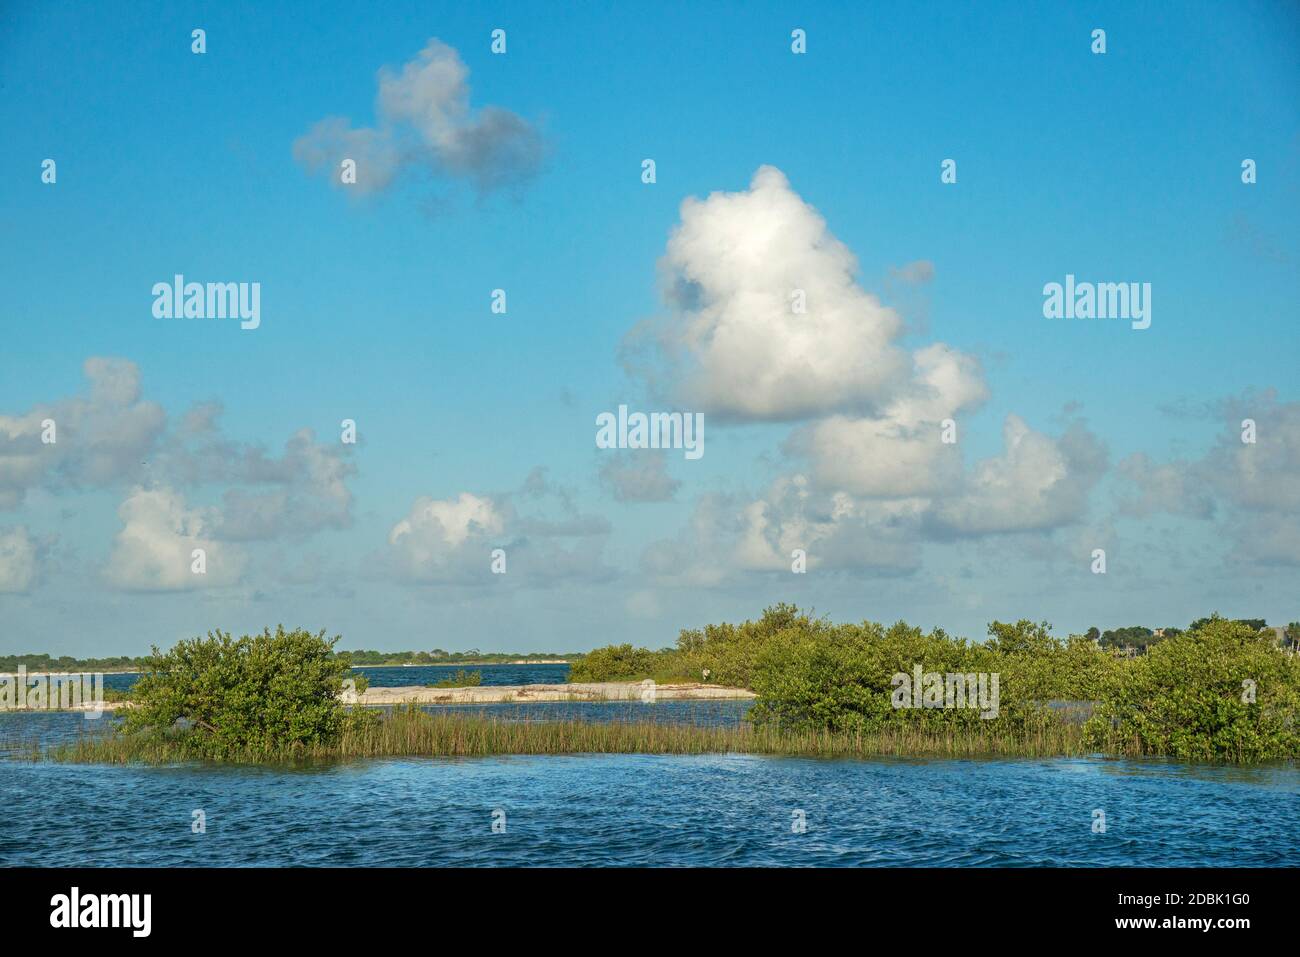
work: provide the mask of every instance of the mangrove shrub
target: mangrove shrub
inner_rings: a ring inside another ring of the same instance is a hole
[[[197,757],[219,759],[287,754],[303,748],[332,745],[347,726],[367,720],[361,712],[349,712],[339,699],[346,680],[351,677],[349,656],[333,652],[334,640],[302,630],[287,631],[281,625],[274,631],[236,639],[218,630],[205,637],[182,641],[165,654],[156,648],[144,661],[144,673],[131,691],[135,706],[126,711],[122,731],[129,734],[183,737],[184,751]]]
[[[1166,755],[1182,759],[1249,761],[1300,756],[1300,659],[1276,646],[1267,633],[1262,634],[1250,623],[1214,618],[1198,621],[1192,629],[1153,645],[1146,656],[1126,662],[1103,695],[1102,704],[1087,725],[1090,740],[1099,748]]]

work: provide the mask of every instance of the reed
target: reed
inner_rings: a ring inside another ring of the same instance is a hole
[[[788,730],[744,724],[727,728],[651,721],[509,720],[479,715],[435,713],[409,706],[344,732],[334,744],[275,751],[248,752],[234,759],[241,763],[269,763],[385,757],[484,757],[498,755],[651,754],[688,755],[734,753],[785,756],[863,758],[882,756],[917,757],[1044,757],[1081,755],[1089,752],[1081,727],[1061,722],[1046,722],[1039,728],[1015,735],[997,731],[890,729],[869,733]],[[167,764],[200,759],[201,750],[190,743],[194,732],[168,736],[114,733],[88,735],[47,749],[38,757],[61,762],[119,764]]]

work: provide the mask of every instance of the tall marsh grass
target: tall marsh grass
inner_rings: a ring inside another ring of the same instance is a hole
[[[344,732],[334,745],[245,753],[234,760],[247,764],[405,756],[482,757],[498,755],[647,754],[690,755],[728,753],[818,757],[926,756],[931,757],[1044,757],[1081,755],[1089,752],[1080,726],[1046,720],[1040,728],[1014,736],[996,731],[890,729],[872,733],[784,730],[768,726],[705,727],[652,721],[508,720],[478,715],[434,713],[408,706]],[[192,731],[179,735],[91,734],[47,749],[40,757],[60,762],[119,764],[167,764],[201,759],[202,750],[191,743]]]

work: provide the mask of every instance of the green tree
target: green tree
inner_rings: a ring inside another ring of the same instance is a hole
[[[202,758],[221,759],[288,754],[313,746],[332,744],[348,724],[365,721],[362,711],[348,712],[339,697],[350,674],[351,659],[345,654],[333,654],[334,640],[302,630],[287,631],[280,625],[275,631],[234,639],[229,633],[209,632],[208,637],[182,641],[165,654],[154,648],[132,693],[136,706],[126,711],[122,730],[129,734],[181,735],[188,751]]]
[[[594,682],[627,681],[648,677],[655,670],[656,656],[654,652],[625,643],[620,645],[611,645],[591,651],[570,666],[569,680],[577,682]]]
[[[992,640],[988,643],[994,650],[1004,653],[1027,652],[1045,652],[1057,644],[1056,640],[1050,635],[1051,625],[1046,622],[1035,624],[1031,621],[1022,619],[1013,625],[995,621],[989,624],[988,633]]]
[[[1146,656],[1126,664],[1105,690],[1101,706],[1087,724],[1093,743],[1108,750],[1163,754],[1185,759],[1249,761],[1300,756],[1300,729],[1295,722],[1300,710],[1300,660],[1283,652],[1249,625],[1216,617],[1207,619],[1198,627],[1154,645]]]

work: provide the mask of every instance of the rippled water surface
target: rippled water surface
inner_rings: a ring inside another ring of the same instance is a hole
[[[527,684],[561,684],[567,681],[569,664],[528,664],[463,665],[375,667],[368,666],[355,669],[356,673],[364,675],[373,686],[398,687],[432,685],[451,677],[459,670],[480,672],[483,685],[493,686]],[[104,687],[125,690],[138,679],[138,673],[113,673],[104,675]]]
[[[299,770],[186,766],[158,768],[83,766],[24,762],[10,753],[0,758],[0,863],[119,865],[1044,865],[1300,865],[1300,769],[1290,765],[1249,769],[1093,759],[992,761],[908,760],[845,761],[740,756],[593,756],[359,761]],[[656,705],[505,705],[492,712],[505,717],[645,718],[650,708],[659,720],[735,721],[743,714],[744,702],[662,702]],[[0,737],[57,741],[97,724],[72,714],[0,714]],[[206,812],[207,833],[190,832],[194,809]],[[1105,811],[1106,832],[1092,833],[1093,809]],[[506,833],[491,832],[495,809],[505,811]],[[804,811],[806,833],[792,832],[793,812]]]

